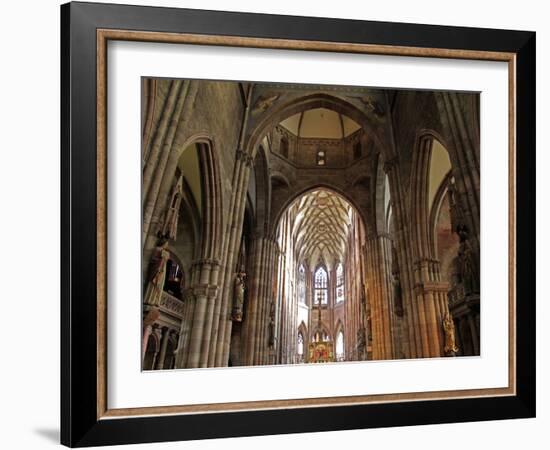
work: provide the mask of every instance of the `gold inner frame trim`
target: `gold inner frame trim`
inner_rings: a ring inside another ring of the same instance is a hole
[[[125,417],[230,412],[251,410],[281,409],[417,401],[506,396],[516,395],[516,238],[515,234],[516,214],[516,172],[515,168],[516,104],[516,53],[381,45],[314,41],[305,41],[228,36],[170,33],[107,29],[97,29],[97,214],[97,419],[113,419]],[[106,362],[107,344],[107,294],[106,290],[107,272],[107,232],[106,228],[107,196],[106,176],[107,168],[107,44],[109,40],[241,47],[256,48],[371,54],[399,56],[481,60],[507,62],[509,77],[509,278],[509,387],[497,388],[370,395],[328,397],[279,400],[252,401],[190,405],[157,406],[134,408],[109,409],[107,403],[107,366]]]

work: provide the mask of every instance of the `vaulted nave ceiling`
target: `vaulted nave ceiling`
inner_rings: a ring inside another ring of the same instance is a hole
[[[342,139],[362,128],[355,121],[345,115],[339,113],[325,108],[314,108],[295,114],[281,122],[281,125],[297,137],[308,138]]]
[[[291,210],[295,216],[292,232],[299,260],[306,260],[312,267],[320,262],[324,262],[332,267],[335,262],[344,260],[349,230],[350,217],[352,213],[352,206],[340,196],[328,190],[320,188],[300,196],[291,206]]]

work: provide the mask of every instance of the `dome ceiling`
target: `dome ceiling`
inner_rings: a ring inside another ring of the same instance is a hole
[[[315,108],[294,115],[281,122],[281,125],[296,136],[303,138],[341,139],[348,136],[361,128],[357,123],[350,118],[335,111],[324,108]]]
[[[295,244],[295,248],[299,249],[297,257],[301,260],[308,260],[309,264],[313,266],[322,261],[331,266],[337,261],[343,261],[347,243],[352,206],[348,202],[338,195],[325,189],[316,189],[298,198],[291,206],[294,213],[293,235]]]

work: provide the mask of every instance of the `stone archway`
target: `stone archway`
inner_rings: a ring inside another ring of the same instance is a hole
[[[359,124],[365,131],[372,135],[375,140],[378,147],[383,148],[387,147],[388,139],[383,131],[382,127],[374,126],[367,114],[355,105],[339,97],[323,93],[316,93],[295,98],[290,101],[280,105],[276,105],[267,109],[258,117],[251,121],[250,128],[244,147],[246,152],[254,158],[259,144],[269,130],[285,119],[297,113],[316,108],[324,108],[338,112],[349,117]]]

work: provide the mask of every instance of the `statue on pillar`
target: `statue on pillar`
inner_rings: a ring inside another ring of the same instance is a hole
[[[393,301],[395,310],[395,314],[400,317],[402,317],[404,312],[403,308],[402,295],[402,290],[400,280],[399,273],[393,273],[392,285],[393,289]]]
[[[176,240],[180,206],[182,198],[182,190],[183,176],[180,176],[172,190],[169,204],[164,222],[162,231],[159,233],[159,237],[166,239]]]
[[[444,318],[443,322],[443,326],[445,338],[444,352],[446,356],[454,356],[459,350],[456,344],[455,337],[455,331],[454,322],[448,311]]]
[[[238,322],[242,322],[243,308],[244,301],[245,283],[246,274],[243,267],[240,272],[236,273],[234,281],[234,293],[232,315],[231,317],[233,321]]]
[[[466,226],[462,225],[457,228],[457,232],[460,241],[458,253],[461,279],[465,296],[475,293],[479,293],[479,279],[477,271],[477,266],[474,255],[469,240],[468,241],[469,235]]]
[[[164,240],[157,247],[151,260],[151,269],[149,273],[149,281],[147,285],[144,297],[144,303],[149,305],[156,306],[160,305],[161,297],[165,281],[167,263],[170,257],[170,253],[167,248],[168,242]]]

